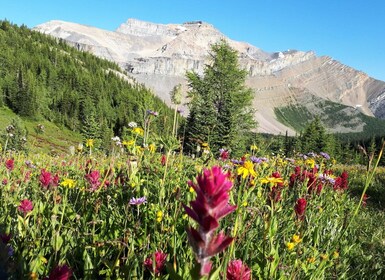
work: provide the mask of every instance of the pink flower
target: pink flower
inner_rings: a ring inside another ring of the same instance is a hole
[[[144,260],[144,265],[148,270],[152,272],[156,275],[158,275],[164,270],[167,257],[167,254],[160,251],[156,251],[155,253],[147,257],[145,261]],[[155,268],[153,265],[153,260],[155,260]]]
[[[301,220],[303,220],[305,213],[307,202],[305,198],[301,198],[299,199],[298,199],[294,208],[298,219]]]
[[[166,155],[164,154],[162,154],[161,159],[161,165],[164,166],[166,165],[167,159]]]
[[[334,190],[343,191],[348,189],[348,174],[345,170],[340,176],[335,179],[335,182],[333,188]]]
[[[225,160],[229,159],[229,151],[225,149],[221,149],[219,150],[220,152],[220,158],[221,160]]]
[[[98,189],[101,184],[100,180],[99,182],[100,176],[100,175],[99,171],[93,171],[91,172],[85,176],[85,177],[90,184],[91,186],[91,191],[94,191]]]
[[[221,232],[215,236],[214,232],[219,226],[219,220],[234,211],[237,207],[229,205],[229,192],[232,187],[232,183],[228,178],[228,174],[223,173],[219,166],[215,166],[210,169],[205,169],[202,174],[197,177],[197,184],[193,184],[190,180],[189,185],[194,189],[197,194],[196,199],[190,203],[191,208],[183,204],[183,206],[187,214],[198,223],[198,229],[191,228],[187,229],[188,237],[193,250],[196,255],[197,261],[200,265],[200,272],[201,276],[210,274],[211,266],[210,258],[222,251],[232,242],[233,238],[228,237]]]
[[[41,172],[39,179],[39,181],[42,187],[46,189],[49,187],[52,180],[52,176],[50,172],[48,172],[44,169],[42,169]]]
[[[6,159],[5,165],[7,169],[7,170],[12,171],[14,168],[14,159],[8,159],[7,161]]]
[[[72,272],[70,268],[66,265],[61,265],[63,266],[56,266],[51,272],[48,277],[44,278],[47,280],[68,280],[72,276]]]
[[[247,280],[251,279],[251,271],[249,267],[247,265],[243,264],[241,260],[234,260],[230,261],[227,267],[226,276],[226,280]]]
[[[18,205],[18,210],[24,213],[25,216],[28,212],[29,212],[33,210],[33,205],[31,201],[27,199],[25,199],[21,201],[19,207]]]

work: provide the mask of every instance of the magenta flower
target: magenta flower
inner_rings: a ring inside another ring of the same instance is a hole
[[[243,264],[241,260],[234,260],[230,261],[227,267],[226,276],[226,280],[250,280],[251,278],[251,271],[249,267],[247,265]]]
[[[7,169],[7,170],[12,171],[14,168],[14,159],[8,159],[7,161],[6,159],[5,165]]]
[[[25,216],[28,212],[29,212],[33,210],[33,205],[31,201],[27,199],[25,199],[21,201],[19,207],[18,205],[18,210],[24,213]]]
[[[72,272],[70,268],[66,265],[61,265],[63,266],[56,266],[51,272],[48,277],[44,278],[47,280],[68,280],[72,276]]]
[[[144,260],[144,265],[148,270],[152,272],[157,276],[159,276],[162,271],[164,270],[167,257],[167,254],[160,251],[156,251],[155,253],[147,257],[145,261]],[[153,264],[153,260],[155,260],[155,267]]]
[[[228,179],[228,175],[223,173],[219,166],[215,166],[210,169],[205,169],[202,174],[197,177],[197,184],[193,184],[190,180],[189,184],[195,191],[197,195],[196,199],[190,203],[191,208],[183,204],[183,206],[187,214],[198,223],[198,229],[191,228],[187,229],[189,241],[195,254],[200,267],[200,272],[201,276],[210,274],[211,264],[210,258],[222,251],[232,242],[233,238],[228,237],[221,232],[215,236],[214,232],[219,226],[219,220],[235,210],[236,206],[229,205],[229,192],[232,187],[232,182]]]
[[[220,154],[220,158],[221,160],[225,160],[229,159],[229,154],[230,154],[228,150],[226,149],[221,149],[219,150]]]
[[[90,190],[93,191],[97,190],[101,184],[100,180],[99,182],[100,176],[100,175],[99,171],[93,171],[91,172],[85,176],[86,180],[90,183],[91,187]]]
[[[39,181],[42,187],[46,189],[49,187],[52,180],[52,174],[44,169],[42,169],[41,172],[39,179]]]
[[[303,220],[304,217],[307,204],[307,202],[305,198],[301,198],[299,199],[298,199],[294,208],[295,210],[296,215],[299,220]]]

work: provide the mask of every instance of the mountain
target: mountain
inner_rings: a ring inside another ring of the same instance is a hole
[[[240,66],[249,72],[247,83],[255,92],[254,105],[260,132],[277,134],[287,132],[293,134],[299,130],[298,121],[304,123],[314,115],[320,115],[331,132],[359,132],[364,130],[366,115],[385,119],[385,82],[374,79],[363,73],[341,63],[328,56],[318,56],[312,51],[307,52],[292,50],[270,53],[244,42],[239,42],[229,39],[212,25],[201,21],[187,22],[180,24],[159,24],[129,19],[114,31],[108,31],[89,26],[55,20],[36,26],[34,30],[62,39],[79,50],[87,51],[106,59],[115,62],[131,76],[151,89],[162,99],[170,103],[169,93],[177,83],[186,84],[185,71],[192,70],[202,74],[209,57],[210,45],[221,39],[227,40],[232,48],[238,51]],[[302,115],[307,118],[297,118]],[[342,121],[336,121],[336,116]]]

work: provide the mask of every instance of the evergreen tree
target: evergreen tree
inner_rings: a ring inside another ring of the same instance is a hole
[[[251,107],[253,96],[252,90],[246,87],[245,83],[247,72],[239,68],[237,52],[230,47],[227,42],[222,40],[219,43],[212,45],[210,56],[211,60],[211,64],[205,66],[203,78],[194,72],[188,72],[187,77],[190,89],[188,93],[190,100],[189,105],[190,113],[187,120],[187,124],[185,136],[185,148],[189,153],[198,145],[204,142],[208,142],[213,151],[217,151],[221,148],[226,148],[230,149],[234,152],[244,150],[245,140],[244,135],[257,125],[253,119],[253,111]]]

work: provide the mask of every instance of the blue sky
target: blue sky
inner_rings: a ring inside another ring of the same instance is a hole
[[[248,42],[266,51],[278,51],[292,49],[307,51],[312,49],[318,55],[328,55],[375,78],[385,81],[385,0],[284,0],[280,1],[264,0],[238,0],[234,1],[224,0],[191,0],[187,1],[179,0],[162,1],[142,0],[76,0],[44,0],[40,1],[24,0],[0,0],[0,19],[7,19],[19,25],[23,23],[30,27],[55,19],[75,22],[109,30],[114,30],[129,18],[133,18],[158,23],[181,23],[193,20],[201,20],[212,24],[231,39]]]

